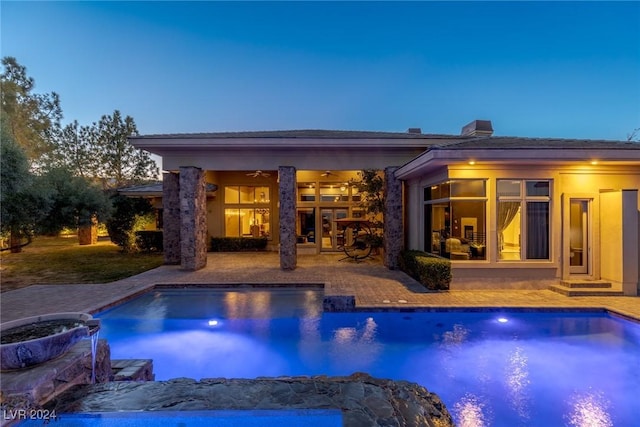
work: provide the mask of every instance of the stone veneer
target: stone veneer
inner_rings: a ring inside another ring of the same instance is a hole
[[[58,413],[80,412],[157,411],[224,410],[339,409],[342,413],[344,427],[402,426],[427,427],[447,427],[454,426],[451,416],[439,397],[418,384],[408,382],[374,378],[367,374],[357,373],[347,377],[287,377],[247,379],[231,379],[217,378],[198,381],[184,378],[158,382],[138,382],[110,383],[82,386],[68,392],[47,408]]]
[[[280,266],[282,270],[295,270],[297,263],[296,216],[296,168],[288,166],[280,166],[278,171],[279,175],[279,227],[280,249]]]
[[[181,259],[180,228],[180,195],[179,174],[170,172],[168,173],[163,173],[163,236],[164,262],[171,265],[180,264]]]
[[[194,167],[180,167],[179,191],[180,195],[180,216],[181,266],[183,270],[194,271],[203,268],[207,262],[207,245],[206,238],[207,234],[206,215],[206,189],[205,174],[202,169]]]
[[[18,409],[39,409],[45,404],[66,391],[73,386],[91,383],[92,362],[91,339],[86,339],[79,342],[63,355],[57,358],[29,368],[2,372],[2,377],[0,399],[0,408],[3,414],[1,421],[3,426],[12,422],[10,413]],[[100,339],[97,344],[95,374],[95,379],[97,383],[109,381],[112,375],[111,371],[110,348],[106,340]]]
[[[389,167],[384,169],[385,181],[384,227],[384,265],[390,269],[399,269],[399,257],[404,245],[403,225],[402,184],[395,176],[396,167]]]

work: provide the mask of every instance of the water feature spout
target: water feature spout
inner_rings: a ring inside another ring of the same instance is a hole
[[[100,319],[94,319],[90,314],[73,312],[71,313],[57,313],[25,318],[7,322],[0,324],[0,370],[5,371],[26,368],[45,362],[66,353],[75,343],[84,338],[95,335],[100,327]]]

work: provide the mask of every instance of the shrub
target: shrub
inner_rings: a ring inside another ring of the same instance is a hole
[[[449,259],[439,257],[425,252],[414,250],[406,250],[401,253],[400,258],[400,269],[424,285],[428,290],[448,290],[452,278],[451,267],[451,263]]]
[[[265,250],[267,243],[267,238],[262,237],[258,238],[248,237],[250,238],[217,237],[213,237],[211,240],[211,252],[232,252],[255,251]]]
[[[141,230],[135,232],[136,240],[136,244],[139,249],[144,252],[163,252],[163,232],[158,230]]]
[[[111,241],[121,247],[125,253],[138,251],[136,232],[144,229],[147,225],[152,224],[155,220],[155,216],[153,208],[151,204],[148,200],[140,198],[130,198],[120,195],[116,195],[112,197],[114,209],[113,214],[106,224]]]

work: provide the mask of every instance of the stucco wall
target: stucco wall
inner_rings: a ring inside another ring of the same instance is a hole
[[[561,278],[564,253],[562,234],[562,194],[590,194],[595,200],[599,200],[601,190],[609,189],[640,188],[640,171],[629,167],[618,168],[586,166],[546,167],[512,164],[501,168],[480,165],[451,167],[436,169],[420,178],[408,180],[406,184],[406,215],[407,247],[414,249],[424,250],[423,199],[423,188],[450,179],[487,179],[487,261],[454,261],[454,279],[451,286],[482,287],[482,278],[493,275],[494,283],[504,283],[496,287],[507,287],[509,281],[525,283],[531,278],[543,282]],[[497,235],[495,213],[497,208],[496,197],[496,179],[553,179],[551,202],[550,261],[497,261]],[[619,250],[608,254],[604,258],[607,275],[611,275],[616,268],[614,259],[621,259],[623,253]],[[626,263],[639,263],[640,259],[638,253],[632,253],[633,259],[627,259]],[[594,224],[599,235],[608,236],[609,230],[600,230],[600,224]],[[604,245],[598,253],[604,253],[610,250]],[[618,224],[618,234],[622,233]],[[595,262],[601,262],[596,257]]]

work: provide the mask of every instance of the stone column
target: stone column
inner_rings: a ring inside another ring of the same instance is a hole
[[[180,242],[180,230],[181,226],[180,219],[180,196],[179,191],[180,189],[178,173],[163,173],[163,242],[164,260],[165,264],[179,264],[181,258],[180,253],[181,249]]]
[[[396,167],[389,167],[384,169],[385,181],[385,185],[384,222],[384,265],[391,270],[399,268],[399,263],[398,259],[404,245],[403,224],[402,184],[395,176]]]
[[[203,268],[207,261],[206,222],[206,191],[205,174],[202,169],[194,167],[180,167],[180,177],[179,181],[180,195],[180,213],[181,265],[182,269],[192,271]]]
[[[280,166],[278,171],[279,175],[279,227],[280,249],[280,266],[282,270],[295,270],[297,261],[296,218],[296,168],[288,166]]]

